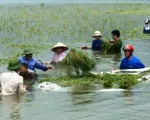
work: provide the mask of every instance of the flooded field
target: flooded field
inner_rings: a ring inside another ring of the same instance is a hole
[[[4,5],[0,7],[0,48],[0,64],[1,62],[0,72],[6,71],[7,63],[11,58],[16,58],[21,55],[24,48],[32,48],[36,51],[34,56],[43,61],[51,60],[53,53],[49,50],[56,42],[60,41],[66,43],[71,48],[76,48],[78,49],[82,46],[87,45],[91,45],[92,38],[91,36],[95,30],[101,30],[105,39],[106,36],[110,37],[112,29],[119,29],[121,32],[121,37],[124,43],[125,44],[130,43],[134,45],[135,49],[135,55],[139,57],[146,66],[150,67],[150,35],[143,35],[142,31],[144,22],[145,19],[150,16],[150,12],[149,4],[98,4],[94,3],[88,4],[67,4],[51,4],[28,6],[30,5],[22,6],[10,6]],[[57,120],[100,120],[98,119],[107,120],[149,120],[150,116],[148,113],[150,105],[149,102],[150,96],[149,91],[150,93],[149,87],[150,83],[145,83],[139,84],[131,91],[99,91],[99,86],[92,87],[90,86],[76,86],[72,92],[65,91],[60,92],[41,91],[34,88],[38,83],[25,94],[23,95],[16,95],[5,97],[0,96],[0,120],[50,120],[48,119]],[[93,70],[99,72],[118,68],[123,55],[106,55],[93,52],[89,50],[84,52],[91,54],[96,61],[96,68]],[[37,71],[39,75],[39,80],[45,77],[53,75],[61,75],[61,70],[55,70],[46,72]],[[95,89],[95,92],[87,92],[92,89]],[[145,0],[144,2],[149,2]]]

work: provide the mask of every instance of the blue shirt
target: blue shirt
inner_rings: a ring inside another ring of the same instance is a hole
[[[121,61],[120,68],[121,69],[136,69],[145,68],[145,65],[140,61],[141,60],[136,57],[134,56],[133,55],[129,61],[127,58],[125,58]]]
[[[92,45],[92,50],[101,50],[102,40],[93,40]]]
[[[27,61],[25,57],[20,57],[19,60],[20,63],[24,63],[28,64],[28,68],[31,70],[35,71],[35,68],[38,69],[45,71],[47,71],[47,67],[41,64],[37,59],[33,58],[31,60]]]

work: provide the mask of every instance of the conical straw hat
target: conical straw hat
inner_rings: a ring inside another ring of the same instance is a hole
[[[100,36],[102,36],[102,33],[99,31],[95,31],[93,35],[93,37]]]
[[[51,50],[54,52],[56,52],[56,48],[63,48],[63,51],[67,51],[68,49],[68,47],[64,44],[60,42],[58,42]]]

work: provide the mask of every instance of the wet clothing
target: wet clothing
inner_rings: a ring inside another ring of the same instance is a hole
[[[123,44],[122,42],[123,41],[119,39],[119,40],[114,43],[112,47],[110,47],[110,50],[109,48],[108,53],[121,53],[121,49]]]
[[[55,53],[52,59],[52,62],[59,63],[57,62],[62,62],[62,61],[66,56],[67,54],[64,52],[62,52],[62,53],[58,55],[59,54]],[[51,60],[50,62],[44,62],[44,64],[51,64]]]
[[[62,52],[59,56],[56,52],[52,59],[52,61],[57,62],[55,63],[60,62],[66,57],[67,54],[64,52]]]
[[[47,71],[48,70],[46,66],[42,65],[37,59],[33,58],[30,58],[32,59],[28,61],[27,59],[26,61],[26,58],[24,56],[19,58],[19,62],[24,63],[26,63],[27,64],[29,69],[35,71],[35,68],[38,69],[45,71]]]
[[[28,70],[26,73],[20,73],[20,74],[24,79],[25,84],[28,85],[33,85],[37,79],[37,74],[33,71],[29,69]]]
[[[23,77],[19,75],[17,75],[19,74],[13,71],[9,71],[9,72],[2,73],[0,76],[0,81],[1,91],[1,95],[12,95],[16,93],[22,93],[26,92],[26,91],[23,85]]]
[[[92,45],[92,50],[101,50],[102,40],[101,39],[99,40],[93,40]]]
[[[129,61],[127,58],[125,58],[121,61],[120,68],[121,69],[136,69],[145,68],[145,65],[140,61],[141,60],[136,57],[134,56],[133,55]]]
[[[26,73],[20,73],[20,74],[24,79],[25,80],[37,80],[37,74],[33,71],[29,69],[28,70]]]

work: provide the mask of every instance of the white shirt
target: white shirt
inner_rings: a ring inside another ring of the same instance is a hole
[[[52,59],[52,61],[56,62],[56,63],[60,62],[66,57],[66,53],[64,52],[62,52],[62,53],[58,55],[59,54],[55,53]]]
[[[14,71],[10,71],[8,72],[2,73],[0,76],[0,81],[1,91],[1,95],[12,95],[18,92],[20,93],[25,92],[26,92],[25,88],[23,86],[23,77],[19,75],[15,72]]]
[[[149,25],[145,25],[144,29],[146,30],[150,30],[150,25],[148,24]]]
[[[60,62],[65,58],[67,54],[64,52],[62,52],[62,53],[58,55],[59,54],[55,53],[52,59],[52,62],[56,62],[56,63]],[[45,62],[42,64],[51,64],[51,62]]]

